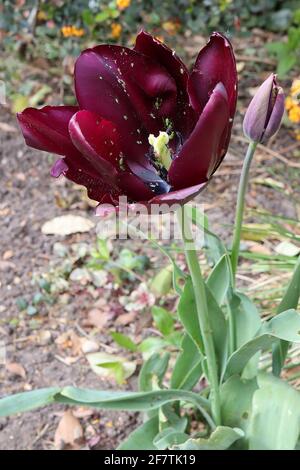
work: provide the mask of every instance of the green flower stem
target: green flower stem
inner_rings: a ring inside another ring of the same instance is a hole
[[[211,391],[210,399],[211,401],[212,416],[216,425],[221,425],[221,414],[220,399],[219,384],[217,368],[216,354],[215,350],[210,322],[206,296],[205,285],[202,275],[196,250],[194,246],[190,225],[190,222],[183,206],[178,212],[178,219],[181,229],[184,246],[185,254],[193,285],[197,311],[202,337],[207,363],[208,375],[208,379]]]
[[[252,160],[257,146],[257,142],[250,142],[247,151],[243,165],[239,186],[236,210],[235,224],[233,240],[231,255],[231,262],[232,266],[233,278],[235,284],[236,273],[238,264],[242,226],[244,211],[246,190],[248,185],[249,177],[249,172]]]

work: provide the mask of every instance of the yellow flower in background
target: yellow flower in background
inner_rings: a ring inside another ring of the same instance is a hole
[[[299,123],[300,121],[300,79],[295,79],[292,84],[289,95],[287,97],[285,101],[285,107],[287,111],[289,120],[293,123]],[[300,134],[299,132],[296,136],[296,139],[299,140]]]
[[[121,24],[117,23],[112,23],[111,26],[111,34],[112,38],[118,40],[122,32],[122,28]]]
[[[78,28],[75,26],[63,26],[61,29],[62,35],[65,37],[82,37],[84,34],[84,29],[82,28]]]
[[[300,95],[300,79],[295,79],[293,82],[293,83],[291,87],[291,94],[292,96],[296,96],[296,98],[299,93]]]
[[[117,0],[116,4],[119,10],[123,10],[127,9],[130,5],[131,4],[131,0]]]
[[[181,25],[179,21],[178,20],[174,21],[173,20],[169,20],[162,23],[162,26],[163,28],[168,34],[173,35],[177,34],[177,33],[179,30]]]
[[[38,11],[37,15],[37,19],[40,21],[46,21],[48,17],[47,18],[47,14],[43,11],[39,10],[41,11]]]

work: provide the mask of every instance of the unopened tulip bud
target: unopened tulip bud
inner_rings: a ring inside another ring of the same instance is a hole
[[[276,75],[271,74],[263,83],[250,103],[245,116],[243,124],[244,135],[252,141],[259,143],[264,143],[274,135],[279,129],[284,111],[284,94],[282,88],[276,84]]]

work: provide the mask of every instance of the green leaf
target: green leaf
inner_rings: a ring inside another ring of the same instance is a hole
[[[172,333],[174,325],[174,320],[173,316],[170,312],[163,308],[158,306],[153,306],[151,312],[156,326],[161,333],[165,336],[166,336]]]
[[[277,313],[281,313],[289,309],[295,309],[297,308],[300,296],[300,256],[299,258],[296,267],[294,271],[293,276],[288,286],[284,296],[278,308]]]
[[[258,310],[251,300],[244,294],[237,291],[230,290],[228,297],[229,307],[231,310],[231,314],[234,318],[235,330],[236,347],[239,348],[255,336],[261,326],[261,319]],[[257,373],[259,354],[257,354],[250,359],[243,372],[243,378],[253,378]]]
[[[61,389],[57,387],[52,387],[17,394],[5,397],[0,400],[0,416],[7,416],[12,415],[18,413],[29,411],[36,408],[45,406],[51,404],[55,402],[55,395],[60,392]]]
[[[205,245],[208,251],[207,253],[213,264],[217,264],[220,259],[223,255],[228,253],[225,246],[219,237],[209,230],[208,218],[205,214],[200,212],[197,208],[186,205],[186,212],[193,222],[196,225],[204,231],[205,241]]]
[[[167,370],[170,357],[170,353],[166,353],[162,356],[158,353],[154,353],[149,359],[145,361],[141,369],[139,377],[139,391],[150,391],[154,389],[153,385],[161,387],[162,385],[162,381]]]
[[[195,301],[193,288],[192,284],[191,279],[188,279],[185,284],[184,289],[179,302],[178,307],[178,315],[186,331],[192,339],[199,350],[203,355],[203,346],[200,328],[198,318]]]
[[[282,339],[291,342],[300,343],[300,314],[293,310],[289,310],[276,316],[267,322],[264,322],[256,337],[246,343],[231,355],[228,361],[226,369],[225,377],[232,375],[241,373],[251,357],[259,351],[267,349],[272,345],[272,343],[278,339]]]
[[[208,400],[195,393],[189,391],[171,390],[160,390],[145,392],[123,392],[101,391],[75,388],[73,387],[65,387],[60,394],[55,397],[57,402],[62,402],[68,404],[79,404],[97,408],[142,411],[157,409],[167,403],[180,400],[194,404],[206,416],[205,410],[209,408],[209,404]]]
[[[201,438],[197,439],[189,439],[181,445],[174,446],[173,449],[178,450],[225,450],[229,448],[238,440],[244,437],[244,433],[241,429],[237,428],[233,428],[222,426],[218,426],[211,434],[208,439]]]
[[[257,333],[262,324],[260,316],[258,311],[256,307],[250,299],[244,294],[240,292],[236,291],[231,293],[230,298],[230,305],[235,318],[236,336],[236,341],[237,347],[241,346],[254,337]]]
[[[111,332],[111,335],[115,342],[120,346],[124,348],[134,352],[137,351],[137,346],[128,336],[118,332]]]
[[[231,280],[231,276],[228,258],[228,254],[224,254],[220,259],[211,272],[211,273],[207,280],[207,285],[213,294],[216,301],[217,301],[218,305],[222,304],[225,298],[230,285]]]
[[[202,359],[197,347],[194,342],[188,334],[185,334],[182,341],[181,348],[182,350],[179,354],[176,360],[173,370],[171,378],[171,388],[176,389],[180,389],[191,390],[196,384],[199,380],[203,372],[201,363]]]
[[[114,378],[118,384],[121,384],[135,372],[136,366],[135,362],[130,361],[123,357],[101,352],[93,353],[85,355],[92,369],[98,376],[106,378]]]
[[[25,392],[0,399],[0,416],[7,416],[11,414],[26,411],[53,403],[62,403],[70,405],[77,405],[92,407],[102,409],[115,409],[122,410],[143,411],[154,410],[170,402],[179,401],[190,403],[197,407],[204,417],[211,423],[211,419],[207,412],[210,408],[209,401],[198,394],[189,391],[171,390],[162,390],[147,392],[123,392],[101,391],[85,389],[81,389],[73,387],[66,387],[62,389],[56,388],[41,389],[31,392]]]
[[[139,344],[138,349],[143,355],[143,358],[146,360],[154,353],[158,350],[160,350],[167,345],[166,341],[163,339],[159,337],[148,337]]]
[[[98,237],[97,240],[97,253],[100,258],[105,261],[109,261],[110,257],[110,251],[107,239],[102,238]]]
[[[157,448],[154,444],[153,441],[155,437],[159,432],[158,421],[158,417],[154,416],[136,429],[118,446],[117,450],[157,450]]]
[[[203,346],[197,311],[193,288],[191,280],[189,278],[186,282],[178,307],[178,315],[185,329],[197,346],[203,355]],[[213,332],[213,337],[218,361],[219,371],[220,375],[224,366],[226,358],[226,352],[227,346],[226,342],[227,334],[227,325],[222,311],[218,305],[211,292],[207,286],[206,291],[208,309],[210,317],[211,325]]]
[[[222,423],[227,426],[234,428],[237,427],[245,431],[248,426],[251,412],[253,395],[258,387],[256,379],[247,380],[245,379],[241,379],[237,374],[229,378],[225,383],[223,383],[220,389],[222,417]]]
[[[173,267],[174,266],[170,265],[166,267],[165,267],[156,274],[151,283],[150,286],[151,291],[158,296],[162,296],[167,295],[170,291],[172,287],[173,271]]]
[[[183,432],[177,430],[171,427],[168,427],[162,431],[155,437],[154,442],[155,445],[158,450],[162,450],[169,449],[173,446],[182,444],[188,440],[189,436],[189,435]]]
[[[282,300],[277,310],[278,314],[286,310],[290,309],[297,308],[300,296],[300,258],[299,256],[298,261],[291,280],[289,284]],[[281,341],[273,346],[273,373],[278,376],[279,376],[287,354],[289,346],[289,343],[285,341]]]
[[[259,388],[254,394],[248,434],[250,450],[293,450],[296,446],[300,431],[300,394],[285,382],[273,376],[263,375],[259,377]]]

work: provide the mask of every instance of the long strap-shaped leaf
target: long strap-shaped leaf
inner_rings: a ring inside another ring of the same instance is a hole
[[[247,342],[231,355],[227,363],[225,374],[225,379],[232,375],[241,373],[252,356],[261,350],[268,349],[273,343],[279,339],[291,342],[300,343],[300,314],[291,309],[276,316],[267,322],[264,322],[260,330],[254,338]]]
[[[288,309],[292,308],[296,309],[299,301],[300,295],[300,257],[299,257],[293,276],[290,283],[280,304],[277,311],[278,314]],[[281,340],[281,341],[273,346],[273,374],[279,377],[286,358],[289,346],[289,342]]]
[[[200,411],[210,425],[214,428],[214,424],[209,414],[210,406],[209,401],[198,394],[189,391],[179,390],[161,390],[146,392],[122,392],[100,391],[70,387],[60,388],[52,387],[18,394],[0,399],[0,416],[4,416],[27,411],[40,407],[54,403],[63,403],[71,405],[78,405],[96,408],[141,411],[145,411],[157,408],[167,403],[180,400],[194,404]]]

